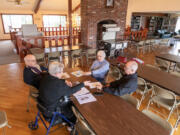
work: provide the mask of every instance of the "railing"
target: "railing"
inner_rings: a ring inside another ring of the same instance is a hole
[[[64,36],[65,35],[61,36],[49,36],[33,37],[24,38],[20,35],[19,35],[15,38],[17,38],[17,42],[16,47],[18,55],[19,54],[21,61],[22,61],[24,57],[28,52],[29,49],[32,48],[36,48],[36,47],[40,48],[44,48],[57,47],[65,45],[69,45],[70,39],[70,37],[68,35]],[[72,36],[72,41],[73,45],[77,45],[79,42],[79,36],[75,35]]]
[[[138,31],[131,31],[131,28],[129,27],[125,30],[124,34],[124,38],[125,40],[130,39],[128,40],[133,40],[137,41],[144,40],[147,38],[148,29],[146,28],[143,29]]]

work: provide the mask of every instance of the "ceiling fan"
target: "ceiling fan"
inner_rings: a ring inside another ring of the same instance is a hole
[[[14,5],[16,5],[29,4],[27,1],[23,0],[7,0],[7,2],[11,2],[16,4]]]

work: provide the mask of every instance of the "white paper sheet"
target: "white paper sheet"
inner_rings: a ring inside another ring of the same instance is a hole
[[[93,83],[89,83],[89,87],[92,89],[97,87],[96,86],[100,83],[98,82],[91,82]]]
[[[79,104],[83,104],[96,101],[96,99],[90,92],[89,94],[81,95],[82,96],[77,96],[76,99],[78,100]]]
[[[81,88],[81,90],[73,94],[75,97],[76,97],[90,93],[88,92],[90,91],[86,88],[85,87]]]
[[[79,71],[72,72],[71,74],[77,77],[81,77],[83,75],[83,71],[77,70]]]

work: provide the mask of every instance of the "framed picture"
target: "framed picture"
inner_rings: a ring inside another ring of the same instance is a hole
[[[105,1],[106,6],[105,4],[106,8],[113,8],[114,6],[114,0],[105,0],[106,2]]]

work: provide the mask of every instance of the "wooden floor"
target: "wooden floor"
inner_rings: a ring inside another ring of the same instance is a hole
[[[29,89],[29,87],[25,84],[24,83],[22,78],[23,74],[23,68],[24,64],[10,64],[8,65],[1,65],[0,68],[0,110],[5,110],[7,114],[9,122],[9,124],[13,127],[10,129],[6,128],[6,134],[9,135],[45,135],[45,130],[42,124],[39,125],[39,129],[34,131],[30,130],[28,127],[28,122],[33,121],[37,112],[35,102],[31,101],[32,105],[30,109],[30,112],[26,112],[27,100]],[[161,47],[161,49],[158,49],[154,52],[149,53],[142,55],[143,54],[137,55],[137,56],[145,61],[145,63],[154,64],[154,54],[160,52],[160,51],[167,52],[175,54],[177,54],[177,50],[179,47],[178,46],[171,48],[165,47]],[[51,135],[69,135],[69,133],[66,129],[65,126],[64,128],[56,130],[56,131],[51,133]],[[173,115],[170,119],[170,123],[174,124],[176,119],[176,115]],[[148,100],[148,96],[143,103],[141,109],[145,108]],[[175,131],[174,135],[180,135],[180,127],[179,125],[178,130]],[[135,49],[128,49],[128,53],[129,52],[135,53]],[[165,113],[167,113],[167,111],[161,108],[159,109]],[[68,62],[65,62],[66,67]],[[139,97],[139,96],[135,94],[134,96]],[[3,130],[0,130],[0,135],[2,131]],[[78,64],[75,65],[78,66]]]

